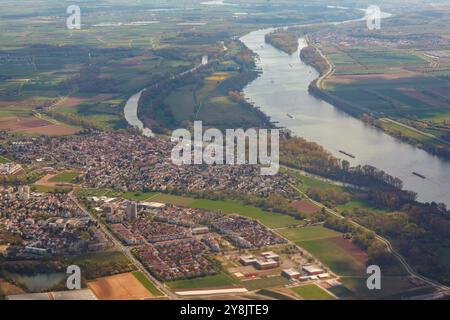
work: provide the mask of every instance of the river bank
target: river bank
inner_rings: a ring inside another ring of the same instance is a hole
[[[252,32],[242,37],[241,41],[249,48],[258,55],[257,68],[262,71],[261,76],[244,88],[244,93],[247,99],[269,116],[281,126],[289,129],[296,135],[323,146],[337,158],[342,158],[342,150],[356,157],[346,159],[353,165],[362,165],[369,164],[401,179],[404,183],[404,188],[416,192],[419,201],[430,202],[435,201],[450,204],[448,197],[450,193],[450,164],[419,149],[399,141],[384,133],[341,111],[328,102],[313,96],[309,89],[312,82],[319,78],[318,72],[299,58],[300,52],[307,45],[306,38],[300,38],[297,53],[293,55],[289,55],[265,43],[265,36],[275,29],[271,28]],[[428,178],[422,179],[411,173],[418,172]]]

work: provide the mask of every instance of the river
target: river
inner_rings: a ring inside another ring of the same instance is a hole
[[[124,108],[124,114],[125,118],[129,125],[133,127],[137,127],[142,133],[145,136],[151,137],[154,136],[153,132],[149,129],[144,127],[144,123],[138,118],[138,105],[140,98],[142,94],[145,89],[144,89],[135,94],[128,99]]]
[[[275,29],[271,28],[252,32],[242,37],[241,41],[260,57],[257,60],[257,66],[263,74],[244,88],[246,98],[257,106],[274,121],[278,121],[279,125],[289,129],[297,135],[321,145],[337,157],[344,158],[354,165],[359,164],[369,164],[403,180],[405,189],[415,191],[418,195],[418,200],[426,202],[443,202],[450,208],[450,163],[406,143],[400,141],[342,112],[330,104],[314,97],[308,93],[309,84],[320,76],[316,70],[302,62],[299,56],[300,50],[306,46],[306,40],[300,37],[297,54],[289,55],[265,43],[265,35]],[[152,130],[146,128],[137,115],[138,104],[142,90],[131,97],[127,102],[124,110],[126,119],[131,126],[136,126],[147,136],[153,136]],[[343,150],[357,157],[352,159],[340,153],[339,150]],[[426,179],[413,175],[412,171],[424,175]],[[382,18],[391,17],[389,13],[382,13]],[[334,22],[339,25],[350,21]],[[196,71],[196,67],[185,72]],[[366,18],[352,20],[360,21]],[[288,117],[288,112],[292,117]]]
[[[337,157],[344,158],[354,165],[359,164],[369,164],[403,180],[405,189],[417,192],[419,201],[428,202],[432,201],[443,202],[450,208],[450,163],[408,144],[402,142],[342,112],[330,104],[314,97],[308,93],[308,85],[320,75],[316,70],[302,62],[299,56],[300,50],[307,45],[305,38],[300,38],[297,54],[289,55],[265,43],[265,35],[274,29],[265,29],[252,32],[242,37],[241,41],[249,48],[258,55],[257,66],[263,74],[244,88],[245,97],[257,106],[281,126],[290,129],[295,134],[323,146]],[[352,159],[341,154],[338,150],[343,150],[357,157]],[[425,175],[426,180],[416,176],[411,173],[416,172]]]

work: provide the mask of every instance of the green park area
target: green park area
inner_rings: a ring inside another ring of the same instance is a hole
[[[305,285],[291,288],[291,292],[292,291],[301,298],[305,300],[330,300],[334,299],[334,297],[316,285],[312,284],[310,285]]]
[[[72,183],[80,174],[80,173],[72,171],[64,171],[49,179],[50,182],[63,183]]]
[[[2,156],[0,156],[0,164],[3,164],[11,162],[10,161],[10,160]]]

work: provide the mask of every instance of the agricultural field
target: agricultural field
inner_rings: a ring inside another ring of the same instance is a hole
[[[72,183],[80,174],[81,173],[70,171],[67,171],[60,173],[53,177],[49,179],[50,182],[61,183]]]
[[[450,86],[448,80],[448,71],[450,67],[450,57],[447,46],[448,27],[445,16],[446,9],[439,8],[432,16],[433,8],[430,12],[418,13],[406,13],[395,18],[383,21],[383,27],[376,37],[367,33],[359,25],[342,26],[332,31],[326,28],[313,34],[311,42],[319,46],[332,63],[335,72],[325,80],[324,88],[330,102],[343,108],[346,112],[367,122],[404,141],[443,157],[450,157],[450,116]],[[413,130],[384,121],[383,118],[394,119],[410,126]]]
[[[320,226],[306,226],[308,227],[292,228],[285,229],[278,231],[284,236],[306,250],[334,272],[339,275],[361,275],[366,273],[367,254],[356,246],[350,240],[344,239],[342,234]]]
[[[180,280],[168,282],[167,285],[172,289],[177,290],[194,289],[213,288],[228,287],[232,287],[236,285],[236,281],[228,275],[224,273],[219,273],[219,274],[192,279],[186,280]]]
[[[308,200],[298,200],[291,203],[291,206],[296,209],[301,213],[308,215],[311,215],[316,213],[320,211],[321,209],[310,201]]]
[[[162,294],[156,287],[153,283],[148,280],[142,272],[138,271],[131,272],[137,280],[154,296],[161,296]]]
[[[301,298],[305,300],[330,300],[335,299],[334,297],[316,285],[312,284],[313,285],[305,285],[297,287],[291,288],[291,292],[292,291]]]
[[[428,286],[418,285],[414,284],[409,278],[398,276],[382,276],[381,281],[382,290],[369,290],[366,283],[367,279],[366,277],[348,277],[342,278],[342,280],[344,287],[338,287],[334,293],[339,297],[345,299],[400,299],[403,297],[407,297],[418,296],[422,294],[428,293],[434,290]],[[348,292],[345,287],[353,293]],[[329,290],[333,293],[333,288]]]
[[[24,116],[0,116],[0,130],[7,131],[18,132],[31,135],[48,135],[52,136],[65,135],[70,135],[75,133],[79,131],[76,127],[64,124],[54,121],[50,121],[41,117],[34,117],[32,114]]]
[[[236,15],[236,6],[221,6],[219,11],[216,5],[192,0],[150,0],[138,1],[106,0],[82,3],[82,30],[69,30],[66,26],[68,4],[56,0],[40,1],[25,0],[18,8],[15,1],[4,1],[0,22],[2,48],[0,52],[0,117],[17,117],[19,121],[28,121],[36,111],[62,122],[55,127],[32,129],[23,124],[24,128],[34,134],[73,134],[72,127],[83,127],[107,130],[121,129],[127,126],[123,116],[123,105],[131,95],[166,78],[190,68],[199,63],[203,54],[210,53],[215,61],[221,60],[213,56],[221,47],[220,43],[233,37],[269,25],[282,25],[318,21],[329,21],[356,16],[356,12],[327,8],[324,4],[305,5],[292,0],[287,7],[280,7],[262,0],[253,0],[245,5],[245,14]],[[227,91],[218,90],[218,86],[226,80],[237,76],[239,66],[225,58],[211,74],[202,79],[203,85],[194,89],[194,94],[190,94],[191,88],[181,85],[167,95],[167,102],[180,123],[186,120],[201,119],[213,125],[223,124],[223,116],[229,121],[237,121],[243,125],[260,123],[259,115],[229,98]],[[238,53],[231,45],[227,51],[232,55]],[[154,118],[156,114],[148,114],[148,118]],[[229,117],[235,113],[241,117]]]
[[[126,256],[122,252],[114,251],[103,251],[105,252],[88,253],[69,259],[67,263],[79,265],[82,270],[84,276],[88,281],[107,276],[135,271],[135,267]]]
[[[10,160],[2,156],[0,156],[0,164],[3,164],[11,162],[10,161]]]
[[[218,201],[205,199],[198,199],[162,194],[152,198],[151,200],[157,202],[170,203],[176,205],[189,207],[208,210],[220,210],[224,213],[228,214],[237,213],[243,216],[258,220],[262,223],[270,228],[280,228],[300,224],[301,222],[289,216],[276,213],[268,212],[256,207],[245,205],[239,201],[231,200]]]
[[[159,195],[159,193],[149,192],[123,192],[114,190],[104,189],[81,189],[77,191],[77,195],[81,198],[96,196],[98,197],[102,196],[109,197],[118,197],[123,198],[128,200],[141,201],[150,200]]]
[[[257,290],[267,288],[273,288],[283,286],[288,284],[289,282],[285,277],[279,276],[272,276],[270,277],[265,277],[253,280],[249,280],[243,281],[240,283],[249,290]]]
[[[125,273],[112,276],[100,278],[97,279],[88,283],[88,288],[92,290],[99,300],[142,300],[154,297],[150,290],[146,288],[134,273]]]
[[[322,226],[305,226],[307,227],[289,228],[281,230],[280,231],[281,234],[290,240],[294,242],[306,241],[319,240],[327,238],[332,238],[341,236],[342,234],[330,229],[326,228]]]

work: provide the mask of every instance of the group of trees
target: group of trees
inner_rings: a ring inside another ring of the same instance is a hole
[[[363,250],[367,252],[368,256],[368,263],[388,266],[392,264],[395,258],[389,252],[385,244],[384,244],[375,237],[375,233],[365,230],[352,224],[347,219],[340,219],[336,217],[330,217],[325,220],[324,226],[329,228],[346,234],[345,236],[350,239],[356,245]]]
[[[298,37],[295,34],[281,30],[277,30],[265,36],[265,42],[289,54],[293,54],[297,51],[298,45],[297,41]]]
[[[368,200],[372,202],[375,206],[391,210],[395,210],[400,208],[406,204],[415,202],[417,197],[416,193],[411,191],[396,189],[392,190],[372,190],[368,193]]]
[[[31,171],[23,173],[19,175],[14,175],[0,176],[0,185],[18,186],[21,185],[28,185],[33,183],[40,179],[43,175],[42,171],[37,170],[35,171]]]
[[[424,274],[444,282],[450,283],[450,270],[440,255],[441,251],[450,250],[450,215],[444,204],[430,203],[426,204],[416,203],[409,203],[401,207],[398,211],[387,212],[358,209],[350,211],[343,212],[344,216],[351,219],[368,228],[390,239],[391,242],[417,271]],[[388,258],[378,246],[371,242],[368,247],[369,258],[384,259]],[[331,228],[344,232],[348,232],[352,229],[345,222],[327,221],[326,225]]]
[[[318,71],[320,75],[324,75],[327,71],[329,67],[327,62],[318,51],[315,47],[309,45],[301,50],[300,55],[303,61],[307,64],[311,66]]]

